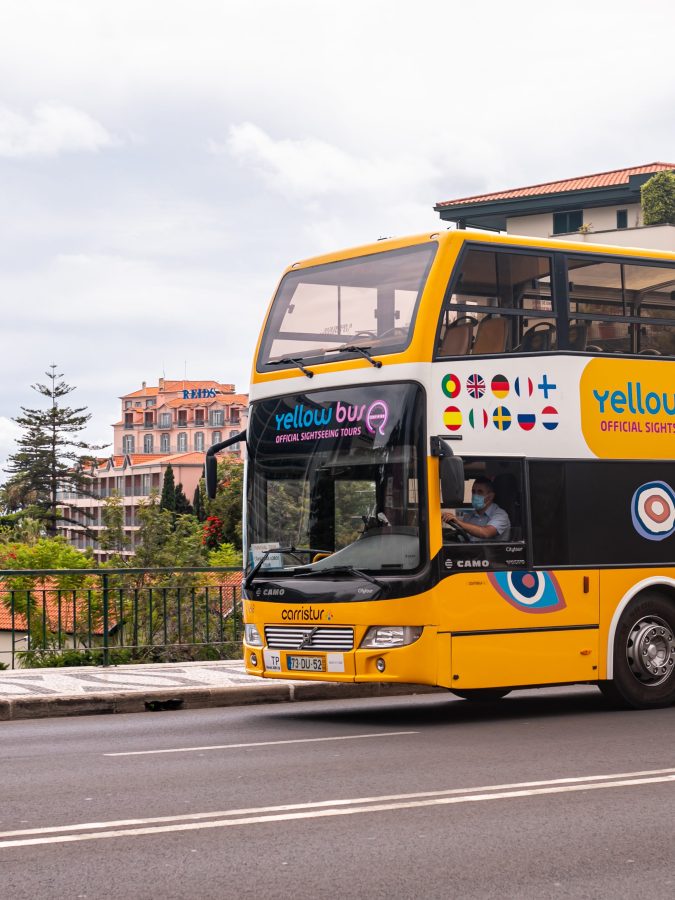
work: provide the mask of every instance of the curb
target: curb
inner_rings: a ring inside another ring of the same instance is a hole
[[[403,684],[375,683],[357,684],[308,682],[288,684],[281,683],[208,688],[183,688],[141,691],[115,691],[83,695],[39,696],[38,695],[0,700],[0,721],[11,721],[37,718],[92,715],[209,708],[271,703],[296,702],[397,696],[446,692],[434,686]]]

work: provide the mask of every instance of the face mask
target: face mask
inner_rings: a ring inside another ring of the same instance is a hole
[[[485,497],[481,495],[477,494],[472,494],[472,505],[475,510],[482,510],[485,506]]]

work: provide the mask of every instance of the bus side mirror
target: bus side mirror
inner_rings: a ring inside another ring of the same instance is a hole
[[[440,437],[431,437],[431,454],[439,458],[439,468],[441,487],[442,503],[443,507],[455,507],[461,505],[464,501],[464,469],[463,460],[454,454],[449,444]]]

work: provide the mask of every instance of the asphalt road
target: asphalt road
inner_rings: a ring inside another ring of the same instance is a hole
[[[675,896],[675,841],[672,834],[675,799],[675,715],[672,711],[612,712],[592,688],[517,693],[499,703],[479,705],[441,695],[297,704],[2,723],[0,730],[2,769],[0,813],[0,895],[7,900],[54,898],[315,898],[518,898]]]

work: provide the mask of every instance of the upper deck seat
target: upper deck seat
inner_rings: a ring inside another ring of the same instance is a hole
[[[445,357],[460,356],[467,355],[470,351],[473,338],[473,330],[477,320],[467,316],[459,318],[448,326],[442,339],[440,349],[439,355]]]
[[[521,352],[543,352],[551,350],[555,343],[556,329],[554,324],[549,322],[538,322],[524,333],[522,341],[518,349]]]
[[[479,322],[472,352],[473,355],[484,354],[497,354],[506,352],[508,341],[508,335],[509,321],[504,317],[496,317],[488,315]]]

